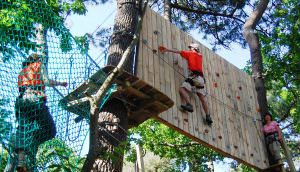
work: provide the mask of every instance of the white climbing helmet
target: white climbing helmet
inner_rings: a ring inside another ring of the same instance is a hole
[[[199,44],[195,43],[191,43],[188,47],[189,48],[194,48],[198,53],[199,51]]]

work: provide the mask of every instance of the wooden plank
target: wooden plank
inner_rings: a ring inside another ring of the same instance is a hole
[[[156,49],[156,52],[154,52],[153,60],[154,62],[154,84],[155,88],[160,88],[160,73],[159,75],[160,68],[158,52],[158,40],[159,34],[157,26],[157,12],[156,14],[153,10],[152,15],[152,26],[153,34],[152,46],[155,51]]]
[[[262,150],[264,145],[264,142],[262,142],[264,136],[263,135],[261,131],[261,125],[257,125],[262,123],[261,119],[260,119],[260,115],[254,111],[252,111],[256,109],[250,108],[253,110],[249,111],[248,110],[248,114],[252,115],[253,119],[252,128],[253,126],[254,130],[253,132],[255,133],[256,144],[257,148],[256,147],[255,152],[259,155],[254,157],[256,157],[255,162],[256,163],[263,167],[264,165],[266,168],[266,163],[265,163],[267,158],[265,153],[264,151],[260,151],[258,150]],[[246,82],[246,86],[245,91],[247,91],[247,96],[248,100],[252,100],[253,101],[249,101],[249,105],[247,106],[254,107],[255,107],[255,101],[254,101],[249,97],[254,97],[253,90],[254,88],[250,87],[253,86],[251,81],[252,79],[251,77],[246,74],[244,74],[244,81]],[[259,116],[257,116],[258,114]],[[259,120],[257,120],[258,118]]]
[[[232,96],[231,87],[232,77],[230,77],[230,73],[231,74],[229,66],[230,64],[224,60],[223,63],[224,70],[222,74],[224,78],[223,81],[224,79],[225,94],[224,96],[226,97],[224,101],[224,111],[226,115],[225,115],[227,126],[230,126],[227,128],[227,132],[229,136],[232,136],[233,131],[234,133],[233,125],[232,123],[234,122],[232,114],[232,110],[231,107],[233,107],[232,98],[233,94]],[[225,145],[226,147],[227,152],[231,153],[232,151],[233,153],[233,147],[230,145],[233,145],[233,138],[229,139],[228,138],[228,143]]]
[[[209,111],[211,115],[214,115],[215,110],[214,109],[215,106],[213,102],[214,102],[214,100],[212,96],[213,92],[213,80],[211,76],[211,72],[213,69],[211,58],[211,54],[210,54],[208,49],[206,48],[201,48],[201,52],[203,57],[203,65],[204,75],[206,82],[205,87],[207,94],[206,99],[208,106]],[[202,122],[202,126],[201,128],[199,127],[203,134],[203,140],[206,140],[204,141],[209,142],[209,139],[210,135],[208,134],[210,131],[211,130],[206,130],[208,127],[204,124],[203,120],[205,119],[205,113],[203,113],[201,114]],[[218,142],[217,135],[215,131],[216,129],[214,129],[212,136],[211,135],[213,141]],[[214,128],[215,128],[215,125],[217,124],[213,124]]]
[[[238,112],[238,117],[240,121],[239,126],[241,129],[239,132],[239,137],[243,139],[243,142],[241,142],[240,147],[241,147],[240,152],[240,156],[243,157],[245,158],[243,159],[248,159],[252,157],[250,156],[249,155],[249,151],[247,154],[245,150],[246,149],[250,150],[251,149],[251,145],[248,144],[249,134],[248,133],[248,128],[246,123],[244,122],[248,120],[248,116],[244,114],[246,114],[246,110],[244,105],[242,104],[247,101],[244,99],[246,98],[245,93],[238,88],[241,88],[243,84],[242,83],[240,79],[243,77],[243,73],[238,71],[240,70],[236,68],[234,68],[234,72],[236,73],[237,81],[235,87],[236,97],[239,109],[238,107],[239,114]],[[238,96],[240,97],[237,97]]]
[[[240,154],[242,159],[245,160],[249,160],[250,158],[249,151],[249,147],[251,147],[251,145],[249,143],[249,137],[247,123],[246,125],[248,116],[244,113],[246,111],[243,111],[242,115],[240,112],[239,117],[240,117],[241,133],[241,138],[243,139],[243,143],[240,145],[244,147],[245,148],[241,149],[241,154]],[[238,90],[236,91],[241,97],[241,99],[244,103],[246,98],[239,88],[235,88]],[[240,85],[237,86],[240,87]]]
[[[149,84],[154,86],[154,64],[153,60],[154,56],[153,51],[153,39],[154,35],[153,31],[152,14],[154,12],[153,10],[149,10],[149,12],[147,14],[147,39],[148,45],[147,49],[148,53],[148,82]]]
[[[216,58],[214,54],[211,54],[209,50],[208,51],[209,55],[210,54],[209,58],[211,70],[210,71],[211,85],[210,86],[211,91],[210,93],[212,108],[211,115],[214,121],[214,134],[213,138],[216,140],[215,143],[216,146],[220,145],[220,143],[224,140],[226,136],[222,135],[224,134],[220,132],[220,126],[221,128],[222,124],[220,124],[220,115],[221,115],[219,111],[220,103],[218,97],[218,88],[219,88],[220,84],[220,80],[217,79],[215,74],[215,70],[218,69],[219,69],[219,67],[216,63]],[[217,84],[218,87],[217,88],[216,85]]]
[[[243,136],[241,128],[241,122],[243,121],[243,117],[241,113],[239,112],[243,112],[243,107],[241,104],[241,95],[237,91],[239,83],[240,73],[235,69],[237,69],[236,67],[232,65],[232,74],[233,78],[235,78],[232,83],[233,83],[233,89],[235,98],[233,99],[236,101],[234,101],[237,108],[235,108],[235,119],[236,129],[236,138],[243,138]],[[241,143],[241,141],[237,141],[234,145],[235,150],[236,148],[236,155],[240,157],[242,157],[242,153],[240,152],[238,148],[243,149],[244,149],[244,145],[243,141],[245,141],[244,139]],[[250,147],[245,147],[245,149],[248,149],[252,147]],[[246,130],[247,132],[247,129]]]
[[[174,77],[174,71],[173,67],[174,53],[167,53],[168,65],[168,70],[167,75],[168,79],[166,79],[167,83],[166,85],[167,93],[172,100],[176,100],[176,94],[178,93],[175,89],[174,84],[175,86]],[[165,46],[169,48],[172,48],[172,41],[171,28],[171,24],[169,21],[165,20],[166,35],[165,40]],[[172,122],[174,118],[173,119],[173,115],[177,116],[177,109],[175,105],[171,110],[170,108],[170,113],[168,113],[168,121]]]
[[[241,96],[242,103],[244,106],[244,108],[242,116],[244,120],[242,124],[246,130],[243,131],[245,143],[243,144],[245,145],[249,148],[248,151],[249,151],[248,154],[247,159],[253,159],[251,155],[253,155],[253,147],[257,145],[255,142],[255,145],[250,144],[249,138],[255,140],[257,136],[251,134],[251,130],[249,133],[249,127],[251,127],[251,125],[249,126],[245,121],[248,121],[251,123],[252,120],[250,116],[248,116],[252,114],[247,113],[247,109],[249,101],[249,94],[247,89],[247,85],[245,82],[244,77],[248,77],[242,72],[240,72],[240,77],[241,81],[239,85],[238,86],[238,91]],[[248,136],[250,137],[247,137]]]
[[[178,70],[178,58],[180,58],[177,54],[173,54],[172,62],[173,68],[171,74],[171,80],[174,82],[171,84],[172,98],[174,101],[178,102],[179,99],[180,101],[179,88],[179,80],[181,76],[179,75]],[[177,48],[180,48],[180,44],[178,41],[180,37],[179,32],[175,25],[171,24],[170,26],[171,32],[171,36],[172,40],[171,41],[172,49],[179,50],[181,50]],[[173,114],[172,118],[173,122],[176,126],[179,126],[178,115],[179,111],[177,102],[173,109]]]
[[[227,109],[226,105],[228,101],[227,99],[226,92],[226,86],[228,83],[228,82],[225,71],[226,70],[224,64],[225,63],[224,59],[218,57],[219,63],[220,72],[215,73],[216,77],[219,78],[220,82],[220,86],[222,87],[221,91],[222,99],[223,104],[220,104],[221,111],[220,112],[220,121],[219,125],[222,125],[222,132],[224,136],[228,136],[228,127],[231,127],[227,125],[229,124],[229,122],[227,117],[226,116],[226,109]],[[222,145],[223,149],[229,152],[230,150],[228,146],[230,145],[230,141],[229,137],[225,137],[223,142]]]
[[[142,79],[143,79],[143,57],[144,59],[143,54],[143,50],[145,49],[143,44],[144,34],[143,36],[144,29],[144,27],[141,31],[139,43],[138,47],[139,45],[138,56],[136,57],[137,59],[137,67],[136,76]],[[145,27],[145,24],[146,20],[143,20],[143,22],[142,26]]]
[[[218,146],[225,150],[226,150],[226,144],[230,138],[226,137],[228,133],[224,132],[224,128],[225,130],[227,126],[228,125],[223,123],[227,120],[226,119],[223,114],[225,106],[224,105],[224,100],[222,91],[224,90],[224,82],[222,73],[222,64],[218,56],[215,53],[215,73],[212,74],[215,78],[218,84],[218,86],[216,89],[216,96],[218,100],[217,113],[217,117],[218,117],[216,122],[218,122],[218,127],[219,131],[218,131],[223,137],[222,142],[219,142]],[[218,73],[219,75],[216,74]]]
[[[147,36],[148,24],[147,19],[148,21],[148,16],[149,10],[150,10],[152,9],[148,9],[144,16],[144,20],[145,22],[143,26],[142,32],[142,36],[143,40],[142,41],[143,45],[142,54],[143,62],[142,60],[143,65],[142,66],[143,70],[142,68],[143,72],[143,76],[142,79],[146,81],[148,81],[148,62],[147,58],[148,60],[148,55],[147,40]]]
[[[230,150],[231,154],[235,155],[236,157],[236,152],[234,148],[234,146],[239,140],[239,139],[236,134],[236,133],[238,129],[236,126],[236,119],[235,110],[237,110],[236,100],[236,96],[234,92],[233,93],[234,83],[233,85],[234,79],[234,72],[232,71],[232,67],[229,63],[227,66],[228,70],[228,74],[227,78],[228,82],[228,90],[229,102],[228,107],[229,105],[230,109],[228,109],[228,121],[230,121],[230,125],[231,127],[229,131],[232,138],[231,139]]]
[[[159,64],[159,68],[160,68],[159,72],[160,86],[160,90],[164,93],[166,92],[165,85],[165,67],[164,54],[160,52],[158,52]],[[159,15],[156,16],[156,20],[158,35],[157,44],[160,46],[164,45],[163,44],[164,35],[163,32],[163,18]],[[167,115],[169,112],[169,110],[160,115],[160,117],[165,120],[167,120]]]

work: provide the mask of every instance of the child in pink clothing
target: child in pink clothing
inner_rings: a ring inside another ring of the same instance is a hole
[[[276,121],[272,121],[268,124],[264,125],[263,130],[264,134],[266,134],[266,135],[271,133],[275,133],[278,132],[279,126],[278,128],[278,123]],[[268,114],[267,116],[269,116]]]
[[[266,146],[267,146],[267,150],[269,154],[270,163],[271,165],[276,163],[281,159],[280,152],[280,142],[282,141],[282,137],[281,130],[279,127],[277,122],[272,120],[272,116],[268,113],[266,113],[266,114],[264,117],[265,120],[265,124],[263,128],[263,132],[265,136]]]

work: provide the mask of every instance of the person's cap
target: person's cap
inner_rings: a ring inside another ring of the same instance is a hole
[[[189,48],[193,48],[197,50],[198,52],[199,50],[199,44],[195,43],[191,43],[188,47]]]

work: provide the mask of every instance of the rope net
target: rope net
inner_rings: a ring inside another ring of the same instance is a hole
[[[89,112],[89,106],[84,109],[80,109],[79,113],[86,112],[86,114],[71,113],[65,110],[60,100],[71,92],[90,77],[90,76],[101,69],[98,65],[87,53],[87,47],[82,47],[63,25],[63,19],[46,4],[47,1],[23,0],[2,0],[0,3],[0,80],[1,84],[0,95],[0,171],[9,170],[15,170],[18,168],[25,168],[35,171],[45,171],[45,169],[53,168],[59,171],[60,168],[68,168],[72,171],[76,171],[84,161],[80,156],[81,151],[89,129],[88,119],[81,120],[74,122],[78,115],[88,116]],[[102,77],[104,80],[106,76],[103,71]],[[111,89],[107,96],[111,95]],[[101,102],[102,105],[107,98]]]

